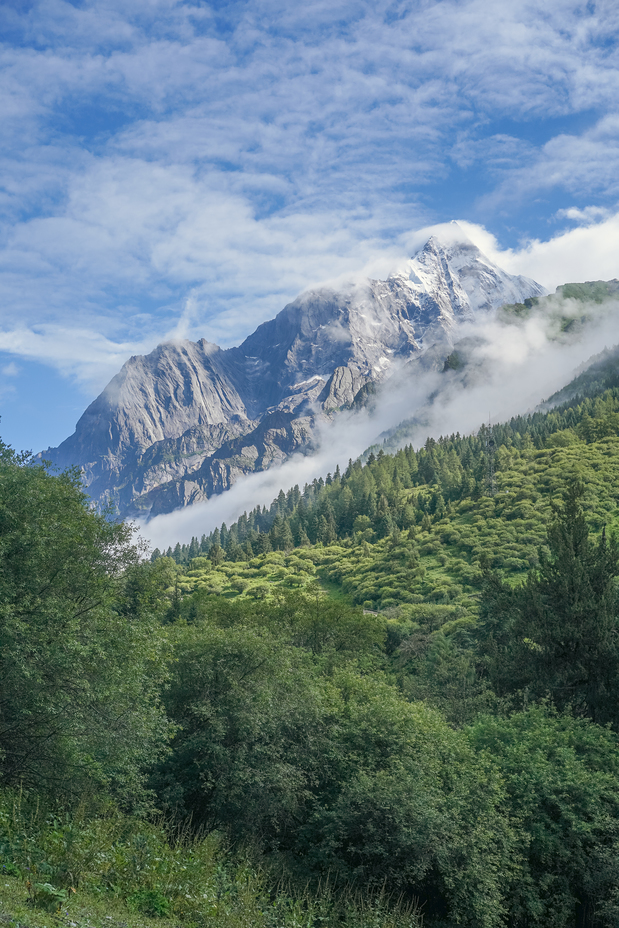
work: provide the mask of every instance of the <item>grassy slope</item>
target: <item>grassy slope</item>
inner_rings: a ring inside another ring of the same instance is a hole
[[[496,494],[450,502],[442,517],[371,543],[360,536],[324,546],[319,544],[287,552],[277,551],[245,561],[226,561],[216,568],[206,557],[197,558],[180,575],[180,588],[185,594],[197,590],[229,597],[265,597],[273,588],[304,589],[321,579],[331,594],[373,609],[424,601],[471,604],[477,589],[477,576],[483,559],[516,581],[536,565],[552,504],[559,499],[567,478],[577,476],[585,482],[588,519],[593,530],[619,527],[619,437],[611,436],[590,443],[578,441],[566,447],[503,449],[497,454]],[[399,490],[402,502],[416,502],[418,488]]]
[[[161,928],[171,928],[178,923],[178,919],[150,918],[139,914],[129,908],[120,900],[109,898],[102,898],[92,893],[81,894],[59,913],[50,913],[29,904],[24,880],[0,876],[0,922],[8,928],[49,928],[53,925],[65,925],[69,928],[150,928],[155,924]]]

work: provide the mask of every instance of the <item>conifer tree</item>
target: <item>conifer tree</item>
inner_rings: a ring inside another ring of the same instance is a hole
[[[258,538],[257,548],[258,554],[264,554],[268,553],[272,551],[272,547],[269,535],[269,533],[261,533]]]
[[[301,524],[298,531],[298,547],[306,547],[310,545],[310,541],[308,536],[302,524]]]
[[[294,547],[294,540],[289,522],[287,520],[282,522],[282,526],[280,532],[280,538],[279,540],[281,548],[286,551],[291,551]]]
[[[188,557],[191,559],[198,556],[200,552],[200,550],[197,538],[193,536],[190,543],[188,551]]]
[[[619,724],[619,612],[615,579],[619,574],[619,553],[615,539],[609,541],[604,531],[598,542],[591,541],[581,502],[585,491],[581,483],[575,481],[568,486],[564,501],[547,531],[548,554],[540,550],[540,566],[520,588],[511,589],[494,575],[488,574],[480,611],[486,656],[499,691],[525,689],[536,698],[550,697],[558,708],[571,708],[601,724]]]

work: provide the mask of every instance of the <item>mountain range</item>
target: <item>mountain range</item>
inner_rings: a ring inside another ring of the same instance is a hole
[[[303,293],[271,320],[262,324],[238,347],[223,349],[205,339],[162,343],[148,355],[131,357],[79,419],[74,433],[57,448],[50,448],[38,455],[56,467],[79,466],[86,489],[97,506],[112,505],[121,517],[148,518],[206,499],[229,488],[241,476],[281,462],[294,453],[310,454],[315,450],[317,426],[343,409],[354,408],[372,385],[383,382],[404,365],[421,358],[440,364],[452,349],[462,323],[490,313],[505,304],[520,303],[547,293],[541,285],[525,277],[508,275],[489,259],[456,228],[450,242],[433,237],[398,270],[385,280],[367,280],[337,289],[323,288]]]

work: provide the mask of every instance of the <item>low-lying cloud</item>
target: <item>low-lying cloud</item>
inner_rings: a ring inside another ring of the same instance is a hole
[[[457,432],[464,434],[476,431],[485,421],[498,422],[532,410],[569,382],[582,364],[605,348],[619,343],[619,301],[594,306],[551,297],[553,310],[578,320],[586,310],[592,317],[578,335],[558,336],[556,318],[544,311],[515,324],[507,324],[498,317],[481,316],[460,328],[458,337],[464,340],[467,363],[463,370],[443,373],[414,362],[399,369],[383,387],[374,410],[340,414],[332,424],[325,424],[318,434],[319,450],[315,456],[295,455],[279,467],[241,479],[226,493],[182,510],[155,518],[138,528],[153,546],[164,548],[206,534],[224,521],[229,524],[246,510],[270,504],[280,491],[332,473],[338,464],[343,469],[383,434],[405,420],[418,419],[404,440],[420,447],[429,435],[435,438]]]

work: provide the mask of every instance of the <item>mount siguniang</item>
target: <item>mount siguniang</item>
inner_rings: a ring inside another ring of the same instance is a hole
[[[121,517],[147,518],[204,500],[229,488],[240,476],[272,466],[296,452],[312,453],[318,424],[351,407],[367,384],[384,381],[397,367],[428,355],[428,348],[443,359],[452,349],[460,323],[505,305],[546,294],[545,288],[530,279],[505,273],[464,237],[446,244],[433,236],[399,272],[384,280],[369,280],[342,290],[322,289],[306,292],[284,308],[275,318],[261,325],[240,346],[224,350],[204,340],[163,343],[148,355],[131,357],[78,421],[74,434],[61,444],[38,455],[59,468],[80,467],[88,493],[97,505],[113,504]]]

